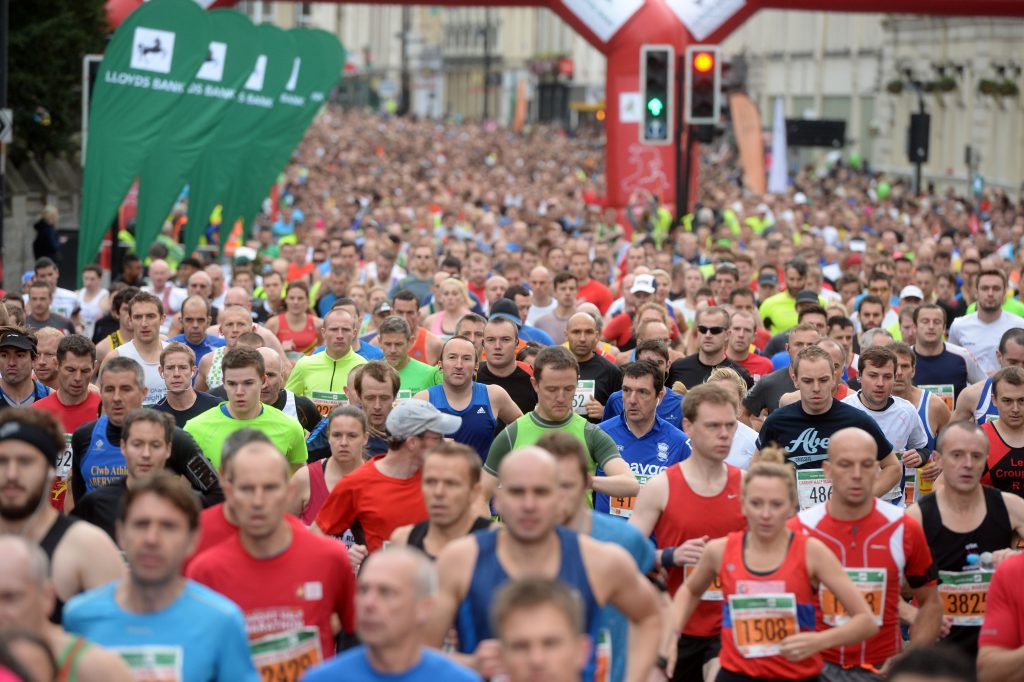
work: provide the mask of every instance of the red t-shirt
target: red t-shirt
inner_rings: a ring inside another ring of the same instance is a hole
[[[224,510],[224,503],[219,503],[203,510],[200,516],[199,536],[196,549],[186,561],[184,568],[186,572],[194,559],[204,552],[228,539],[237,535],[238,527],[227,520]]]
[[[313,534],[295,517],[286,516],[293,533],[292,542],[284,552],[268,559],[256,559],[247,552],[238,536],[207,550],[193,560],[185,575],[226,596],[241,608],[245,616],[247,633],[258,656],[260,640],[279,633],[295,633],[314,628],[319,630],[319,656],[313,661],[303,655],[300,667],[308,667],[335,654],[335,642],[331,624],[332,614],[338,613],[343,631],[354,633],[355,577],[343,543]],[[302,646],[303,638],[299,636],[299,643],[292,642],[284,658],[292,659]],[[269,658],[286,653],[264,641]],[[263,674],[269,668],[257,658],[257,664]],[[306,647],[312,648],[316,642],[305,639]]]
[[[585,285],[581,285],[578,290],[577,299],[592,303],[597,306],[602,316],[606,314],[613,301],[613,298],[608,287],[591,278]]]
[[[736,362],[748,372],[756,383],[761,377],[774,372],[774,367],[770,359],[750,352],[745,360]]]
[[[72,463],[71,436],[78,427],[85,423],[97,419],[101,403],[100,395],[90,390],[84,401],[76,405],[66,405],[59,400],[57,390],[47,396],[33,403],[30,407],[47,411],[57,416],[61,420],[65,433],[65,447],[55,465],[55,476],[51,489],[50,501],[52,506],[59,511],[63,510]]]
[[[754,345],[759,351],[763,351],[772,336],[768,330],[763,328],[758,328],[755,332],[754,341]]]
[[[604,328],[602,334],[604,339],[621,349],[625,345],[633,338],[633,320],[632,316],[625,312],[619,314],[612,318]]]
[[[863,518],[854,520],[838,520],[828,514],[826,505],[818,505],[802,511],[790,521],[790,527],[818,539],[834,552],[844,567],[883,569],[886,573],[884,599],[875,615],[882,618],[878,635],[860,643],[822,651],[825,660],[844,667],[861,666],[881,667],[887,659],[903,649],[898,610],[901,584],[904,576],[910,586],[915,588],[936,583],[936,570],[921,524],[906,514],[904,509],[876,499],[873,511]],[[816,615],[818,631],[832,627],[823,620],[822,601],[819,601]],[[874,601],[869,592],[867,596],[870,607]]]
[[[1024,554],[1006,559],[999,565],[991,580],[985,605],[985,616],[978,640],[979,647],[992,646],[1010,649],[1016,649],[1024,645],[1024,603],[1021,602],[1019,585],[1024,584]]]
[[[381,455],[372,459],[344,478],[335,486],[318,514],[315,523],[327,535],[340,535],[358,521],[364,533],[367,550],[371,553],[379,549],[396,528],[417,523],[428,518],[421,487],[421,469],[409,479],[399,479],[381,474],[376,463],[388,455]]]

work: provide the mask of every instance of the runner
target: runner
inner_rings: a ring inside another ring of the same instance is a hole
[[[340,480],[352,473],[363,464],[362,454],[368,439],[368,429],[366,417],[357,406],[338,406],[328,415],[326,428],[330,451],[329,457],[316,461],[312,461],[294,473],[290,482],[289,513],[300,518],[308,526],[312,524],[330,493]],[[349,548],[354,542],[353,535],[347,531],[341,536]]]
[[[509,682],[530,682],[540,679],[550,682],[580,682],[591,645],[584,631],[584,614],[577,593],[559,581],[535,578],[511,581],[499,591],[491,608],[491,618],[495,624],[495,632],[500,644],[500,659]]]
[[[165,346],[160,355],[159,364],[159,372],[167,391],[164,399],[153,405],[153,409],[170,415],[177,427],[183,428],[189,420],[220,404],[221,400],[213,395],[196,391],[192,385],[198,371],[193,350],[186,344],[172,341]]]
[[[254,663],[264,679],[297,679],[305,669],[335,655],[336,648],[332,619],[338,619],[342,633],[354,633],[354,576],[344,546],[309,532],[298,520],[286,514],[289,494],[288,463],[275,447],[255,442],[237,450],[226,490],[238,522],[238,535],[197,555],[190,563],[187,576],[229,598],[243,610]]]
[[[726,354],[729,359],[744,369],[751,377],[755,384],[763,377],[773,372],[774,368],[770,359],[754,351],[753,346],[757,324],[757,319],[754,313],[738,310],[732,314],[729,330],[729,340],[726,347]],[[784,350],[787,344],[783,344]]]
[[[487,385],[473,381],[477,363],[476,351],[471,341],[460,337],[453,337],[444,343],[441,354],[442,384],[417,393],[414,398],[427,401],[443,413],[459,417],[462,421],[457,431],[443,434],[456,442],[468,445],[476,451],[483,462],[486,458],[494,438],[497,423],[511,424],[524,415],[503,387],[496,385]]]
[[[386,421],[395,404],[400,388],[400,374],[384,361],[371,361],[354,371],[353,386],[354,392],[353,401],[366,413],[369,429],[369,439],[366,446],[365,456],[371,458],[386,453],[388,449]]]
[[[477,372],[477,382],[488,385],[501,385],[524,414],[535,409],[537,402],[537,395],[531,381],[533,371],[526,371],[530,368],[516,361],[516,350],[519,344],[518,327],[513,320],[506,317],[494,317],[484,325],[483,348],[486,354],[486,361],[481,363]]]
[[[982,682],[1007,682],[1020,680],[1022,673],[1020,655],[1021,648],[1024,644],[1022,633],[1020,586],[1024,577],[1022,570],[1024,559],[1018,555],[1005,560],[993,576],[990,584],[983,625],[979,640],[979,652],[977,660],[978,679]]]
[[[228,401],[191,419],[186,423],[185,431],[193,436],[206,456],[214,467],[219,467],[221,450],[224,439],[232,432],[241,428],[253,427],[263,431],[286,456],[294,472],[306,463],[308,454],[302,429],[298,422],[274,408],[269,409],[262,403],[260,395],[265,379],[265,367],[263,357],[258,351],[243,347],[235,347],[226,354],[223,361],[224,385],[228,393]]]
[[[557,346],[566,341],[566,325],[573,314],[577,312],[578,281],[576,276],[570,272],[558,271],[553,280],[555,307],[548,312],[535,318],[534,325],[549,335]]]
[[[915,309],[913,319],[916,331],[916,340],[913,347],[917,360],[919,383],[927,385],[952,384],[955,399],[971,383],[984,380],[985,375],[969,353],[956,353],[943,340],[946,329],[946,315],[944,309],[936,304],[924,304]]]
[[[812,346],[798,352],[791,369],[800,393],[799,401],[776,410],[765,421],[759,433],[757,445],[759,451],[770,445],[783,446],[786,451],[786,459],[794,465],[798,471],[814,471],[801,477],[804,482],[799,485],[801,507],[811,506],[827,499],[827,486],[819,464],[827,458],[827,443],[832,434],[843,428],[854,426],[862,428],[872,436],[876,443],[876,456],[882,468],[873,494],[884,495],[900,480],[902,469],[891,444],[873,420],[858,409],[844,404],[833,397],[836,373],[834,360],[823,348]],[[755,453],[753,461],[757,461],[759,453]]]
[[[59,624],[64,602],[80,592],[100,586],[123,575],[124,569],[117,546],[99,529],[89,524],[65,517],[46,502],[52,483],[50,473],[56,456],[65,447],[59,424],[51,414],[37,410],[11,409],[0,412],[0,533],[18,535],[40,546],[50,560],[56,600],[49,618]]]
[[[478,498],[481,467],[479,458],[473,450],[466,445],[448,442],[439,445],[426,453],[422,470],[422,492],[428,515],[427,520],[398,528],[391,534],[390,545],[409,545],[422,551],[433,561],[449,543],[456,539],[492,527],[491,518],[478,516],[473,512],[473,503]]]
[[[887,682],[978,682],[973,662],[966,659],[956,651],[940,645],[914,647],[894,660],[888,671]],[[1009,678],[992,678],[991,682],[1001,682]]]
[[[419,552],[402,547],[395,547],[379,552],[368,558],[367,570],[360,572],[355,602],[357,635],[361,644],[308,671],[303,678],[303,682],[333,682],[341,678],[369,682],[479,682],[479,676],[441,654],[421,645],[422,633],[428,622],[437,590],[437,576],[431,563]]]
[[[50,396],[57,391],[58,387],[57,351],[59,344],[62,339],[74,334],[74,331],[66,335],[54,327],[44,327],[37,331],[37,355],[33,363],[33,370],[34,378],[51,390]]]
[[[785,525],[799,505],[792,467],[785,465],[784,452],[774,447],[763,452],[759,461],[751,466],[742,485],[742,507],[749,528],[708,542],[695,568],[674,599],[674,622],[686,627],[716,575],[720,575],[723,607],[719,682],[751,680],[816,680],[823,669],[822,650],[861,642],[878,633],[878,627],[864,599],[833,554],[818,540],[792,531]],[[818,586],[827,586],[850,615],[850,620],[827,631],[814,632]]]
[[[197,390],[207,392],[223,385],[223,373],[222,364],[225,354],[236,346],[240,337],[244,334],[255,329],[248,311],[242,306],[229,306],[222,311],[216,328],[225,341],[225,345],[217,348],[207,354],[199,361],[197,378],[195,384]]]
[[[137,288],[130,286],[117,291],[112,296],[109,314],[111,325],[107,326],[103,324],[106,318],[97,321],[92,339],[97,345],[97,371],[108,353],[132,339],[133,335],[129,306],[131,299],[141,291]],[[114,326],[111,331],[108,326]]]
[[[167,341],[184,343],[193,351],[197,362],[202,362],[203,357],[226,343],[224,338],[208,334],[207,330],[212,323],[209,301],[201,296],[190,296],[182,303],[180,317],[181,321],[182,333],[169,339]]]
[[[637,361],[648,361],[657,367],[659,372],[658,386],[664,386],[669,366],[670,354],[667,344],[662,340],[644,339],[637,346],[633,354]],[[682,428],[682,395],[674,390],[665,390],[657,403],[656,412],[657,416],[677,428]],[[609,396],[608,400],[605,406],[603,418],[606,421],[623,413],[623,393],[621,389]],[[744,383],[744,395],[747,387]],[[645,325],[648,329],[651,324]]]
[[[942,622],[942,603],[936,590],[937,573],[921,526],[899,507],[883,503],[871,494],[879,470],[872,451],[873,440],[869,435],[855,428],[837,431],[830,440],[824,471],[832,482],[832,497],[826,502],[800,512],[790,523],[791,528],[818,540],[834,553],[867,602],[879,630],[878,634],[862,643],[823,650],[826,667],[821,678],[834,682],[881,681],[880,670],[903,649],[899,626],[899,607],[902,600],[901,585],[908,584],[916,606],[915,618],[910,625],[910,647],[928,645],[938,638]],[[848,619],[831,592],[820,590],[817,629],[824,632]],[[868,363],[868,374],[878,367]]]
[[[112,351],[103,358],[102,364],[106,365],[116,357],[130,358],[140,364],[144,372],[147,391],[143,405],[151,406],[161,401],[166,393],[166,386],[159,372],[161,351],[167,344],[160,338],[160,325],[164,316],[163,307],[159,298],[145,292],[141,292],[129,301],[129,314],[132,320],[133,338]]]
[[[435,367],[426,364],[413,357],[409,347],[413,337],[410,326],[404,318],[392,315],[379,324],[378,342],[385,355],[386,362],[398,372],[401,378],[401,390],[417,393],[434,385]]]
[[[0,327],[0,399],[0,411],[9,407],[27,407],[51,394],[51,389],[40,382],[33,379],[32,370],[37,354],[37,339],[35,333],[29,329],[10,326]]]
[[[736,425],[737,400],[730,388],[712,382],[695,388],[687,396],[684,406],[684,424],[692,450],[689,458],[650,479],[637,499],[634,513],[630,521],[645,537],[653,535],[659,547],[659,564],[668,570],[667,588],[670,595],[676,594],[686,574],[691,572],[711,538],[719,538],[746,527],[740,504],[742,471],[724,463],[729,453]],[[713,590],[705,594],[692,621],[679,634],[671,679],[680,682],[714,678],[720,646],[721,614],[721,596]],[[691,513],[700,508],[701,514]]]
[[[913,348],[903,343],[895,343],[888,348],[898,356],[897,372],[893,386],[893,395],[905,399],[917,408],[928,441],[926,447],[930,451],[934,450],[936,434],[951,420],[951,412],[944,401],[916,385],[916,362],[918,357]]]
[[[257,350],[264,359],[265,377],[260,396],[261,402],[265,405],[270,405],[283,413],[291,419],[297,420],[306,433],[312,433],[321,422],[321,416],[314,402],[305,396],[297,395],[283,387],[285,380],[284,372],[286,360],[281,353],[270,348],[262,347]],[[228,396],[224,391],[224,400]]]
[[[397,528],[428,518],[422,494],[422,466],[425,453],[443,442],[443,434],[458,430],[460,418],[442,413],[426,401],[407,401],[394,408],[388,416],[389,450],[385,455],[374,458],[345,478],[332,489],[311,527],[315,531],[329,535],[339,535],[358,522],[363,534],[349,551],[356,571],[365,556],[378,550]]]
[[[57,369],[58,388],[48,396],[33,403],[32,408],[47,411],[60,417],[64,430],[65,446],[61,451],[55,463],[55,476],[50,501],[54,508],[63,511],[72,462],[71,435],[82,424],[96,418],[99,413],[101,401],[99,394],[89,389],[96,360],[96,350],[94,344],[86,337],[79,335],[70,335],[62,338],[57,348]]]
[[[170,454],[174,423],[168,414],[145,408],[140,408],[130,412],[126,415],[122,429],[121,449],[125,459],[127,476],[117,481],[96,488],[78,500],[71,514],[101,528],[116,542],[115,523],[120,505],[126,491],[154,473],[163,470]]]
[[[690,456],[690,447],[686,434],[657,415],[657,408],[666,390],[663,384],[663,373],[654,365],[644,360],[626,366],[623,371],[622,387],[623,413],[599,423],[599,428],[611,437],[642,488],[650,479]],[[596,493],[593,506],[596,511],[627,519],[632,515],[636,498],[611,497],[603,493]],[[605,473],[599,466],[595,472],[598,477]]]
[[[82,635],[102,646],[116,649],[133,671],[135,679],[167,679],[259,682],[250,654],[244,620],[239,608],[226,598],[181,576],[182,564],[197,539],[200,509],[189,488],[171,474],[161,472],[126,493],[120,517],[120,537],[129,576],[74,598],[64,611],[64,626],[69,632]]]
[[[936,460],[943,472],[933,494],[922,496],[907,514],[923,526],[941,581],[939,591],[944,601],[944,621],[951,629],[942,642],[954,646],[973,660],[977,655],[977,642],[983,615],[989,576],[980,558],[985,553],[991,553],[991,565],[998,565],[1002,559],[1014,552],[1015,538],[1024,533],[1024,499],[980,484],[989,450],[989,440],[981,428],[971,422],[953,421],[942,430],[937,441]]]
[[[639,572],[644,575],[653,569],[655,554],[653,544],[634,527],[611,518],[606,514],[590,508],[583,495],[590,487],[589,459],[582,443],[566,433],[554,432],[544,435],[536,445],[548,452],[556,459],[558,469],[559,495],[563,504],[559,524],[582,535],[587,535],[599,541],[617,545],[628,552]],[[628,621],[615,607],[607,607],[602,614],[601,637],[593,645],[598,648],[610,647],[611,663],[607,678],[613,682],[623,682],[627,666],[628,636]]]
[[[782,396],[796,389],[791,372],[797,355],[804,349],[817,343],[820,339],[820,334],[814,324],[798,325],[791,329],[786,348],[791,360],[789,367],[784,367],[762,377],[743,400],[740,418],[744,423],[758,431],[768,415],[779,409],[779,402]]]
[[[991,390],[992,380],[990,376],[983,381],[973,384],[964,390],[957,399],[952,421],[967,419],[982,424],[997,416],[997,408],[992,399]],[[996,360],[1000,369],[1010,366],[1024,367],[1024,328],[1014,328],[1005,332],[1000,339],[998,347],[995,353]]]
[[[999,370],[992,376],[991,399],[997,410],[997,419],[982,424],[982,430],[989,439],[988,457],[981,483],[1024,498],[1024,468],[1022,464],[1024,453],[1024,368],[1010,366]]]
[[[313,393],[322,392],[332,393],[343,392],[352,369],[367,362],[351,348],[356,329],[356,323],[350,312],[342,308],[334,308],[324,317],[321,330],[327,347],[324,352],[301,358],[292,369],[285,388],[297,395],[302,395],[312,399],[317,404],[317,398]],[[325,410],[318,405],[324,415],[329,411],[329,407]]]
[[[114,482],[128,475],[121,447],[123,422],[128,413],[142,406],[146,390],[142,368],[132,358],[112,358],[101,370],[99,380],[102,409],[102,415],[99,419],[84,423],[73,434],[71,440],[72,459],[69,488],[65,500],[65,513],[70,513],[76,501],[95,488]],[[166,468],[187,478],[195,491],[203,497],[207,504],[219,502],[223,496],[215,471],[194,439],[176,426],[172,437],[171,454]]]
[[[55,588],[49,576],[50,567],[48,558],[41,548],[24,538],[13,535],[0,535],[0,555],[4,556],[4,562],[0,563],[0,589],[6,597],[4,606],[0,611],[0,629],[20,628],[41,638],[46,642],[58,670],[56,681],[66,682],[134,682],[129,668],[117,654],[78,636],[68,634],[61,626],[49,622],[48,618],[53,608]]]
[[[928,439],[915,404],[893,395],[893,384],[898,368],[898,357],[887,346],[873,346],[863,351],[860,355],[858,370],[863,389],[841,401],[863,412],[873,419],[894,447],[902,465],[901,479],[892,489],[883,494],[880,498],[898,506],[904,506],[904,484],[907,470],[923,466],[931,454],[927,449]]]
[[[1001,337],[1007,330],[1024,328],[1024,318],[1002,309],[1008,285],[1006,274],[1001,269],[989,268],[981,271],[977,276],[976,287],[978,296],[976,312],[954,319],[950,325],[949,338],[950,342],[964,347],[973,354],[982,370],[990,375],[1000,368],[995,352],[996,348],[995,339]]]
[[[615,443],[600,429],[572,411],[574,402],[578,397],[578,365],[574,356],[564,348],[555,346],[542,349],[535,358],[533,384],[538,396],[537,408],[506,427],[494,440],[484,465],[481,511],[486,508],[497,487],[497,472],[503,457],[509,452],[534,443],[545,433],[552,430],[562,430],[570,433],[586,445],[592,461],[592,470],[600,466],[606,474],[593,481],[595,491],[618,497],[631,497],[639,491],[639,485],[629,467],[619,454]],[[579,398],[581,405],[586,401]]]
[[[560,504],[556,461],[546,452],[534,446],[512,452],[501,464],[501,484],[495,501],[504,521],[499,529],[481,532],[451,542],[438,557],[439,593],[426,633],[431,644],[440,645],[454,622],[458,630],[460,659],[469,662],[485,679],[501,673],[499,653],[488,616],[494,592],[507,581],[527,577],[557,578],[579,591],[585,607],[586,632],[597,642],[601,607],[610,603],[626,615],[632,626],[626,679],[633,682],[645,679],[655,660],[661,617],[653,588],[639,574],[632,559],[622,550],[557,526]],[[596,654],[592,654],[585,679],[593,680]]]
[[[69,318],[52,311],[54,301],[51,286],[45,282],[37,279],[28,284],[27,291],[26,326],[37,331],[47,327],[58,329],[63,334],[75,333],[75,326]]]
[[[440,356],[441,340],[438,336],[421,326],[420,300],[414,292],[403,289],[394,294],[391,301],[392,314],[401,317],[407,322],[410,332],[410,346],[408,352],[412,358],[427,365],[435,366]]]
[[[719,307],[708,307],[697,312],[696,323],[697,339],[699,346],[697,352],[674,362],[670,366],[666,385],[672,386],[679,380],[689,389],[706,381],[712,370],[719,366],[726,366],[735,370],[747,383],[748,387],[753,387],[753,382],[749,373],[741,366],[727,357],[726,350],[730,337],[729,331],[731,315],[726,309]]]
[[[277,336],[289,358],[293,361],[311,353],[322,341],[323,320],[309,312],[311,308],[308,285],[301,281],[290,283],[284,299],[286,307],[268,321],[266,327]]]
[[[575,357],[579,368],[579,380],[586,382],[592,382],[593,390],[587,401],[575,410],[592,423],[601,423],[605,406],[610,395],[622,388],[622,374],[619,368],[611,361],[595,353],[600,337],[600,329],[599,318],[584,312],[579,312],[572,315],[567,322],[565,332],[570,350]]]

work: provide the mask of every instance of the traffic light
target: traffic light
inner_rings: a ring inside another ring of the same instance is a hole
[[[675,52],[671,45],[644,45],[641,49],[641,71],[640,78],[644,108],[640,136],[640,143],[650,145],[668,145],[673,141],[674,97],[675,82],[674,73]]]
[[[685,61],[685,96],[684,119],[686,123],[695,125],[704,124],[717,124],[720,115],[721,105],[721,66],[718,46],[691,46],[686,48]]]

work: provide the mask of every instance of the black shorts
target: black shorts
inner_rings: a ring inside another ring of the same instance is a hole
[[[672,682],[700,682],[703,678],[703,667],[706,663],[719,656],[721,648],[721,640],[719,636],[703,637],[680,634],[677,643],[677,660],[674,673],[671,678]]]
[[[784,680],[772,678],[762,678],[750,676],[740,673],[732,672],[722,668],[716,678],[715,682],[821,682],[821,678],[817,676],[795,680]]]

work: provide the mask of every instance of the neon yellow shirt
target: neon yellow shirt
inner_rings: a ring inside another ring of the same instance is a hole
[[[197,442],[208,460],[219,470],[223,443],[230,434],[242,428],[248,427],[257,429],[266,435],[293,465],[304,464],[308,458],[304,432],[298,421],[287,416],[275,408],[264,405],[259,415],[252,419],[245,420],[232,418],[227,410],[227,402],[222,403],[187,421],[184,428]]]

